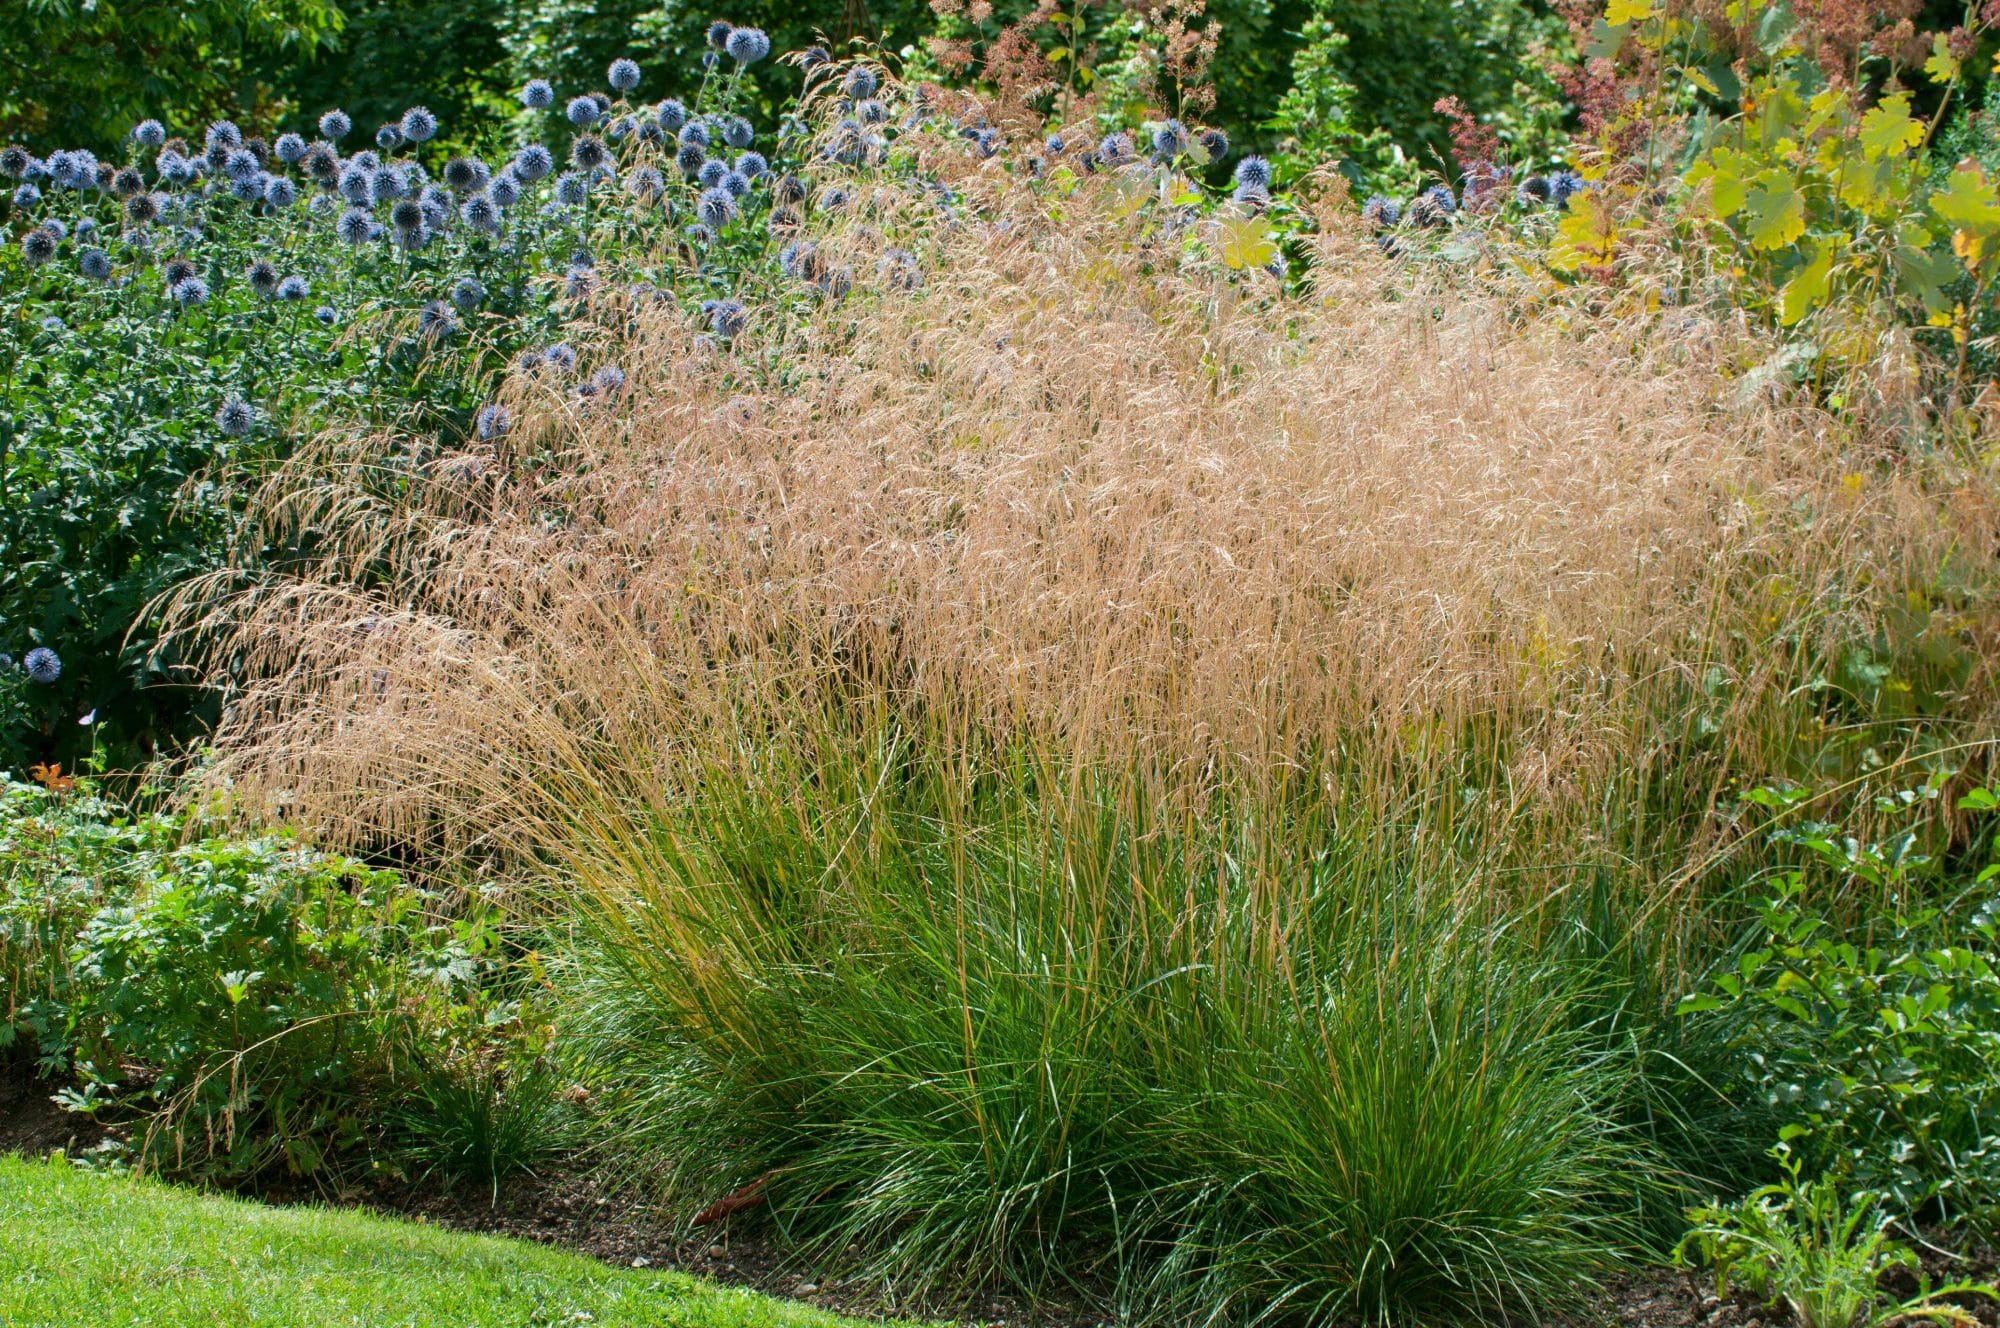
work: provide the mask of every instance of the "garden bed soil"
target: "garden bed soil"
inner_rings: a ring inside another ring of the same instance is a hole
[[[504,1235],[576,1251],[616,1266],[672,1269],[865,1318],[909,1315],[1003,1328],[1088,1328],[1106,1322],[1078,1304],[1046,1301],[1032,1305],[1004,1294],[955,1305],[902,1303],[880,1284],[844,1282],[806,1266],[754,1233],[736,1233],[727,1219],[690,1236],[681,1223],[668,1219],[630,1193],[608,1187],[590,1171],[558,1165],[484,1189],[384,1177],[368,1185],[329,1192],[292,1181],[267,1187],[252,1196],[278,1203],[329,1202],[464,1231]],[[1567,1314],[1546,1319],[1538,1328],[1782,1328],[1790,1317],[1739,1298],[1717,1299],[1710,1281],[1674,1271],[1646,1269],[1620,1276]],[[119,1134],[94,1120],[62,1110],[26,1063],[0,1061],[0,1152],[39,1158],[55,1151],[77,1154]],[[1972,1304],[1981,1325],[2000,1328],[2000,1306]],[[1976,1274],[1990,1278],[1995,1272],[1990,1259]]]

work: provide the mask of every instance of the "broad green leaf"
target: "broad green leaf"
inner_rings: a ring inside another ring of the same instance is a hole
[[[1929,205],[1936,215],[1952,225],[1981,235],[2000,231],[2000,196],[1977,163],[1967,159],[1953,172],[1946,189],[1933,194]]]
[[[1901,287],[1920,301],[1928,312],[1935,313],[1949,311],[1952,302],[1945,287],[1958,275],[1957,266],[1946,256],[1908,244],[1901,244],[1891,249],[1890,258]]]
[[[1755,185],[1747,192],[1744,208],[1748,237],[1753,248],[1768,251],[1780,249],[1796,241],[1804,232],[1805,223],[1804,202],[1791,176],[1780,170],[1769,170],[1759,176]]]
[[[1269,237],[1271,223],[1264,217],[1225,219],[1221,224],[1223,234],[1219,253],[1225,265],[1233,270],[1263,268],[1277,254],[1277,246]]]
[[[1805,316],[1825,302],[1829,292],[1831,268],[1837,245],[1829,241],[1813,244],[1814,257],[1787,282],[1781,291],[1780,306],[1780,322],[1786,326],[1792,326],[1803,320]]]
[[[1604,21],[1611,26],[1618,27],[1645,20],[1656,11],[1652,0],[1610,0],[1604,15]]]
[[[1909,116],[1910,99],[1908,93],[1897,93],[1885,98],[1862,117],[1860,137],[1865,154],[1872,159],[1902,155],[1917,146],[1923,139],[1923,125]]]
[[[1933,50],[1924,67],[1926,73],[1935,83],[1946,84],[1957,78],[1961,71],[1961,62],[1951,51],[1949,41],[1944,32],[1934,34]]]

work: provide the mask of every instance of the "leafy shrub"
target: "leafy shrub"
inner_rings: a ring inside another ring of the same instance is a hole
[[[1745,1089],[1757,1095],[1785,1122],[1782,1141],[1813,1169],[1826,1169],[1840,1184],[1880,1198],[1890,1213],[1910,1220],[1919,1216],[1992,1229],[2000,1187],[2000,888],[2000,866],[1987,866],[1973,881],[1940,887],[1931,861],[1915,851],[1911,834],[1881,843],[1860,843],[1829,826],[1811,825],[1783,834],[1843,887],[1885,911],[1859,924],[1837,924],[1826,907],[1812,908],[1811,874],[1802,869],[1785,874],[1759,909],[1760,938],[1704,993],[1682,1003],[1684,1012],[1724,1018],[1733,1030]],[[1964,810],[1992,810],[1997,800],[1982,790],[1961,800]]]

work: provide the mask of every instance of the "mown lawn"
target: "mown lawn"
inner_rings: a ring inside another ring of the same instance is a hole
[[[847,1320],[668,1272],[613,1269],[586,1258],[514,1240],[454,1232],[353,1212],[264,1206],[145,1182],[99,1176],[64,1166],[0,1157],[0,1328],[217,1326],[221,1328],[334,1328],[343,1324],[378,1328],[554,1328],[558,1325],[645,1325],[651,1328],[829,1328]]]

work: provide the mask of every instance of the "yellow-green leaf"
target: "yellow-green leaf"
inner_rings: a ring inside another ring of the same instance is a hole
[[[1277,245],[1269,238],[1270,224],[1265,217],[1225,219],[1221,224],[1223,233],[1220,248],[1220,255],[1225,265],[1233,270],[1261,268],[1270,262],[1277,253]]]
[[[1782,171],[1772,170],[1763,173],[1746,195],[1744,207],[1748,237],[1753,248],[1761,250],[1776,250],[1792,243],[1803,234],[1805,225],[1804,202],[1792,179]]]
[[[1941,84],[1949,83],[1958,77],[1961,71],[1961,62],[1951,51],[1949,41],[1942,31],[1934,34],[1933,50],[1924,67],[1926,74],[1935,82]]]
[[[1923,125],[1909,116],[1909,94],[1898,93],[1887,97],[1863,116],[1860,137],[1865,154],[1871,159],[1900,155],[1917,146],[1923,139]]]
[[[1610,0],[1604,15],[1604,21],[1615,28],[1644,20],[1656,11],[1652,0]]]
[[[1816,251],[1812,260],[1802,267],[1782,289],[1780,301],[1780,320],[1786,326],[1795,325],[1814,309],[1825,302],[1830,286],[1830,274],[1836,246],[1832,241],[1813,246]]]
[[[2000,194],[1987,179],[1984,172],[1976,162],[1968,160],[1959,164],[1952,174],[1947,188],[1934,194],[1929,202],[1932,212],[1951,225],[1980,235],[2000,231]]]

